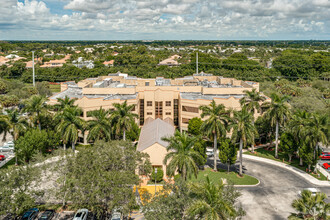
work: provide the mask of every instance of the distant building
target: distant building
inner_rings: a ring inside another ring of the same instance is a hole
[[[108,66],[113,66],[114,64],[114,60],[109,60],[111,61],[104,61],[103,63],[104,65],[110,67]]]
[[[32,60],[24,63],[26,63],[26,68],[28,68],[28,69],[33,67],[33,63]],[[42,57],[38,57],[40,58],[35,58],[34,61],[35,64],[41,64],[42,62]]]
[[[66,60],[70,59],[71,55],[69,54],[70,55],[66,55],[63,59],[57,60],[51,60],[48,62],[44,62],[44,64],[39,67],[44,68],[62,67],[66,62]]]
[[[87,53],[92,53],[94,50],[94,48],[86,48],[83,50]]]
[[[90,69],[94,68],[94,62],[91,60],[84,60],[83,57],[79,57],[78,59],[73,61],[72,64],[77,67],[80,68],[86,67],[86,68]]]
[[[177,66],[182,65],[176,61],[182,57],[178,55],[175,55],[171,56],[171,57],[164,60],[159,63],[158,65],[162,65],[173,66]]]

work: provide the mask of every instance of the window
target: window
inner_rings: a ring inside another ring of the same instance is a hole
[[[171,106],[171,101],[166,101],[166,106]]]
[[[149,82],[145,82],[145,86],[149,86]]]
[[[144,99],[140,99],[140,125],[142,126],[144,123]]]
[[[147,112],[147,115],[152,115],[152,112]]]
[[[163,102],[155,102],[155,119],[159,118],[162,119],[163,113]]]
[[[147,101],[147,106],[152,106],[152,101]]]
[[[182,118],[182,123],[184,124],[188,124],[190,119],[186,118]]]
[[[178,126],[179,124],[178,109],[179,101],[178,99],[174,99],[173,108],[173,115],[174,113],[173,117],[174,121],[174,125]]]
[[[197,107],[186,106],[182,106],[182,111],[188,112],[197,113],[199,112]]]
[[[171,115],[171,112],[166,112],[166,115]]]

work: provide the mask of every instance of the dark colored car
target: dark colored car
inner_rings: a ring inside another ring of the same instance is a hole
[[[32,208],[30,209],[26,212],[24,213],[21,219],[22,220],[32,220],[36,218],[39,212],[39,209],[37,208]]]
[[[4,155],[0,155],[0,161],[1,161],[5,160],[5,156]]]
[[[325,153],[321,155],[320,158],[323,159],[330,159],[330,154],[329,153]]]
[[[49,220],[53,219],[55,215],[55,211],[53,210],[46,210],[46,211],[42,213],[42,214],[39,218],[39,220]]]
[[[330,163],[324,163],[322,166],[326,169],[330,169]]]

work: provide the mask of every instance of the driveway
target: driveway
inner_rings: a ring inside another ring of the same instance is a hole
[[[317,187],[307,181],[301,177],[282,168],[269,164],[261,162],[257,162],[252,160],[244,159],[243,163],[245,173],[254,176],[260,180],[260,184],[255,187],[250,187],[240,188],[242,195],[239,199],[240,203],[246,211],[246,215],[243,219],[282,219],[286,219],[294,210],[291,206],[292,201],[298,196],[298,192],[304,188],[313,187],[320,189],[323,192],[330,196],[330,187]]]

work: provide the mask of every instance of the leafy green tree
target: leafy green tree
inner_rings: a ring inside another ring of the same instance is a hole
[[[49,136],[47,131],[45,130],[40,130],[33,129],[29,130],[15,142],[15,149],[18,157],[22,160],[28,163],[38,151],[41,152],[45,153],[52,148],[54,143],[53,141],[53,137]]]
[[[296,141],[294,137],[291,133],[287,132],[286,132],[282,134],[280,138],[280,146],[279,146],[282,151],[288,155],[289,162],[291,162],[293,154],[298,150],[299,145]]]
[[[50,89],[49,82],[44,81],[42,82],[36,82],[36,88],[38,92],[39,95],[44,96],[50,96],[52,95],[52,91]]]
[[[64,107],[70,106],[68,107],[73,107],[74,105],[75,99],[71,99],[67,96],[66,95],[64,99],[58,98],[57,97],[57,101],[58,103],[54,106],[56,106],[58,110],[62,110],[66,108]]]
[[[45,114],[46,112],[46,103],[47,99],[43,96],[37,95],[33,95],[35,96],[30,97],[25,103],[24,111],[29,113],[37,122],[39,130],[41,130],[41,122],[40,120],[41,114]]]
[[[110,112],[101,108],[98,110],[92,111],[88,116],[93,118],[94,119],[88,121],[87,123],[87,127],[89,132],[87,138],[89,140],[94,140],[92,141],[100,140],[102,139],[106,141],[110,141],[111,137],[111,130],[112,130],[110,118]]]
[[[80,117],[82,112],[80,108],[76,107],[64,107],[66,108],[62,112],[57,115],[57,118],[61,120],[60,121],[58,125],[56,127],[56,131],[61,135],[64,145],[64,149],[67,148],[65,144],[71,142],[72,146],[72,149],[75,153],[75,145],[78,139],[79,132],[84,130],[85,126],[85,121]]]
[[[11,214],[15,216],[20,215],[26,210],[35,206],[35,198],[40,194],[40,190],[33,190],[38,188],[38,184],[40,179],[40,171],[38,168],[27,165],[26,166],[12,167],[8,169],[0,169],[0,193],[1,195],[0,200],[0,204],[1,208],[0,211],[0,215]]]
[[[115,128],[115,130],[118,136],[119,135],[123,132],[123,139],[125,142],[126,138],[126,131],[131,129],[132,127],[132,123],[137,117],[138,119],[138,115],[132,112],[135,107],[135,105],[127,105],[127,101],[126,100],[123,104],[115,103],[113,105],[115,108],[111,115],[111,120],[113,124],[114,122]]]
[[[226,219],[233,219],[238,218],[244,215],[244,211],[240,208],[235,207],[235,203],[237,202],[237,198],[241,195],[231,186],[225,187],[225,185],[221,183],[219,184],[215,184],[210,181],[208,176],[205,182],[191,184],[189,187],[193,195],[193,200],[187,208],[186,213],[194,219],[207,219],[211,220]]]
[[[163,162],[167,167],[167,175],[174,176],[176,171],[180,173],[183,180],[187,180],[188,177],[189,179],[193,173],[197,178],[198,168],[197,163],[203,160],[203,157],[197,152],[192,149],[197,139],[194,137],[190,136],[186,133],[181,133],[177,130],[173,136],[169,137],[164,137],[163,140],[169,143],[167,150],[169,152],[165,157]]]
[[[106,142],[102,141],[97,141],[92,148],[87,148],[79,151],[76,157],[66,157],[67,162],[64,165],[66,170],[64,175],[60,176],[58,181],[62,183],[61,191],[58,195],[59,199],[63,199],[64,194],[66,201],[71,201],[75,208],[84,207],[97,214],[109,214],[114,208],[124,214],[128,214],[131,208],[130,207],[131,200],[136,198],[132,191],[132,186],[139,184],[139,178],[135,171],[140,169],[139,166],[143,166],[142,162],[147,160],[147,155],[136,151],[135,147],[127,142],[119,141]]]
[[[235,164],[237,157],[237,150],[235,146],[231,143],[230,139],[224,139],[226,140],[222,141],[219,147],[219,157],[220,161],[224,164],[227,164],[228,168],[228,173],[229,171],[229,167],[233,164]]]
[[[140,131],[141,130],[138,125],[139,124],[135,123],[135,121],[132,121],[132,125],[131,129],[127,131],[126,135],[127,139],[133,141],[137,141],[139,139]]]
[[[154,168],[151,175],[151,180],[155,182],[155,181],[158,182],[162,181],[163,179],[164,173],[162,169],[161,168],[157,168],[157,173],[156,173]]]
[[[199,106],[202,111],[201,118],[207,117],[207,118],[203,123],[201,127],[201,130],[205,132],[207,136],[213,138],[214,146],[214,168],[215,172],[217,169],[217,146],[218,138],[223,137],[226,135],[227,131],[228,123],[230,119],[229,111],[225,110],[225,106],[222,104],[217,105],[213,99],[209,106]]]
[[[317,193],[316,195],[312,195],[312,193],[308,190],[303,190],[300,198],[296,199],[293,201],[292,206],[297,212],[298,213],[292,213],[289,217],[288,219],[292,220],[297,219],[306,219],[323,220],[328,219],[330,212],[330,203],[326,203],[325,201],[327,197],[325,193]]]
[[[251,112],[254,117],[255,112],[261,113],[261,103],[267,99],[259,92],[254,88],[250,91],[246,90],[245,93],[246,96],[241,99],[240,102],[241,106],[247,108],[247,110]],[[254,152],[254,140],[251,145],[252,149],[252,152]],[[252,122],[254,125],[254,118],[253,116]]]
[[[290,106],[288,102],[289,97],[285,95],[283,96],[276,93],[272,93],[274,94],[271,94],[271,103],[267,103],[264,105],[268,107],[268,109],[265,114],[265,117],[267,117],[270,119],[271,125],[276,127],[275,134],[275,145],[276,143],[275,152],[275,157],[278,158],[278,147],[279,127],[280,125],[284,125],[287,120],[289,119],[290,115]]]
[[[189,119],[188,128],[188,133],[194,135],[199,135],[201,132],[201,127],[203,123],[203,122],[200,118],[196,117],[195,117],[190,120]]]
[[[7,115],[2,115],[1,113],[0,118],[0,134],[4,135],[3,136],[2,142],[5,142],[6,140],[7,135],[10,131],[10,123],[9,119]]]
[[[8,88],[7,89],[7,84],[2,80],[0,80],[0,94],[5,94],[6,93]]]
[[[187,219],[186,209],[193,199],[190,195],[187,184],[185,181],[179,179],[173,184],[165,184],[163,189],[153,196],[147,193],[142,194],[142,201],[149,201],[142,206],[142,211],[146,219],[151,220],[166,220],[170,219],[177,220]]]
[[[242,176],[242,164],[243,156],[242,158],[243,144],[245,148],[248,142],[249,143],[253,142],[254,137],[258,136],[257,130],[252,122],[252,120],[253,116],[252,116],[251,112],[247,111],[248,110],[244,108],[240,111],[234,111],[234,115],[232,119],[232,123],[230,125],[230,129],[232,129],[232,139],[235,143],[238,139],[239,141],[239,154],[240,162],[239,171],[239,175]]]
[[[312,148],[307,144],[309,143],[304,142],[299,148],[299,154],[303,160],[308,166],[308,171],[311,172],[311,167],[316,161],[314,159],[313,152],[313,148]]]

